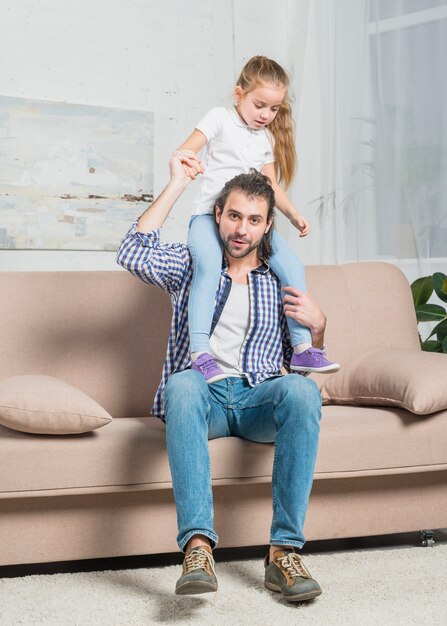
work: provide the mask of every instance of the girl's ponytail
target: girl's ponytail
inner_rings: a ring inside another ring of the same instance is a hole
[[[289,103],[286,95],[286,99],[282,103],[274,120],[270,123],[268,127],[274,139],[274,151],[277,180],[287,189],[291,183],[295,173],[297,165],[297,158],[294,137],[294,127],[290,103]]]
[[[285,99],[282,103],[274,120],[269,124],[268,128],[274,139],[274,153],[277,179],[287,189],[293,178],[297,164],[294,136],[294,128],[290,103],[286,92]],[[288,88],[290,79],[284,69],[275,61],[262,56],[255,56],[250,59],[243,68],[236,84],[245,92],[253,91],[260,83],[270,83]]]

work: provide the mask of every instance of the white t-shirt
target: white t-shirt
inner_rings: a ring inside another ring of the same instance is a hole
[[[234,107],[215,107],[208,112],[196,127],[206,136],[207,142],[201,159],[205,168],[205,173],[197,178],[198,186],[197,194],[193,203],[193,215],[208,214],[213,213],[214,201],[226,182],[239,174],[248,172],[251,167],[260,171],[265,164],[273,163],[275,159],[273,153],[273,138],[271,134],[266,128],[254,129],[244,123]]]
[[[241,362],[241,349],[250,325],[250,315],[249,284],[244,284],[236,283],[232,281],[231,289],[224,307],[210,339],[210,349],[218,364],[226,375],[239,377],[243,376],[243,365]]]

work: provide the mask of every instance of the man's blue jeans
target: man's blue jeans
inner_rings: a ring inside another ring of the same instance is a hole
[[[256,442],[275,444],[272,480],[273,512],[270,539],[270,544],[302,547],[305,541],[303,530],[317,453],[321,412],[321,397],[315,382],[298,374],[271,378],[251,388],[245,378],[231,377],[209,385],[199,373],[189,369],[171,375],[164,391],[167,447],[178,519],[178,545],[182,551],[191,537],[197,534],[206,535],[215,546],[219,540],[213,526],[213,503],[208,439],[235,436]]]

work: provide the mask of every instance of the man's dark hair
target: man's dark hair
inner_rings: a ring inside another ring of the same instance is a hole
[[[214,208],[214,216],[216,219],[216,210],[218,209],[222,212],[229,196],[232,191],[239,191],[245,194],[249,198],[260,198],[266,200],[268,208],[267,222],[275,217],[275,195],[269,178],[252,167],[249,172],[237,175],[226,183],[215,201]],[[272,255],[271,233],[274,226],[274,221],[268,232],[264,235],[259,245],[258,250],[259,257],[266,260]]]

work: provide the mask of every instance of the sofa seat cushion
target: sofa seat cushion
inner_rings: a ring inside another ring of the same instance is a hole
[[[116,418],[104,429],[80,435],[62,436],[28,435],[0,427],[0,494],[5,497],[12,492],[73,489],[77,491],[87,489],[166,488],[170,488],[170,474],[165,445],[165,427],[156,417],[141,418]],[[348,406],[326,406],[323,411],[319,452],[316,469],[316,478],[327,478],[342,473],[364,472],[373,474],[402,468],[406,471],[432,465],[447,464],[447,411],[424,417],[417,417],[403,410],[384,408],[363,408]],[[209,441],[214,480],[223,481],[242,479],[266,481],[270,479],[273,460],[273,445],[259,444],[231,437]]]
[[[419,416],[402,409],[386,407],[367,407],[331,405],[323,407],[323,413],[318,457],[316,467],[317,474],[328,476],[343,473],[367,473],[372,475],[385,472],[396,473],[408,471],[423,471],[434,469],[434,466],[447,467],[447,410],[425,416]]]

